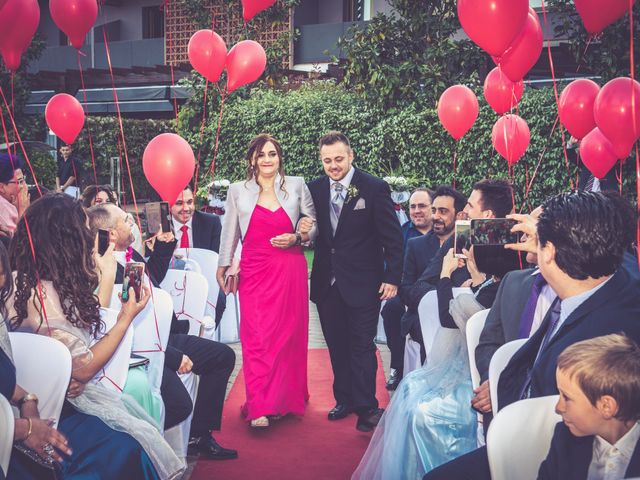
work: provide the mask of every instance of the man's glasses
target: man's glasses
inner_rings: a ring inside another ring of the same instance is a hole
[[[26,181],[24,177],[13,180],[7,182],[3,182],[1,183],[10,184],[25,185],[26,183]]]
[[[430,204],[425,204],[422,203],[418,204],[410,204],[410,209],[413,210],[420,209],[420,210],[424,209],[428,209],[432,207],[431,206]]]

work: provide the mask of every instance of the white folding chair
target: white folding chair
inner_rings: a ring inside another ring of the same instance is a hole
[[[206,277],[199,273],[192,271],[169,269],[166,274],[161,285],[162,289],[170,294],[173,302],[173,309],[176,315],[179,320],[185,319],[189,321],[190,328],[188,334],[213,339],[215,324],[215,320],[206,314],[209,285]]]
[[[474,389],[478,387],[480,383],[480,375],[477,369],[475,358],[475,349],[479,342],[480,335],[484,326],[489,309],[485,309],[476,313],[469,318],[466,325],[466,337],[472,385]],[[478,447],[485,444],[483,429],[483,415],[479,413],[477,415],[478,420],[477,439]]]
[[[507,343],[501,346],[493,355],[490,361],[489,370],[489,382],[491,403],[494,414],[499,411],[498,394],[498,384],[500,375],[509,362],[513,354],[529,339],[519,339]]]
[[[134,334],[133,326],[130,325],[120,343],[111,358],[107,363],[95,376],[92,380],[92,383],[101,384],[105,387],[116,392],[121,393],[125,386],[128,375],[130,361]],[[117,321],[118,311],[111,309],[101,308],[101,319],[105,326],[105,330],[99,333],[97,337],[92,344],[96,343],[109,331],[113,328]]]
[[[15,423],[15,418],[10,404],[4,396],[0,395],[0,468],[6,477],[8,470],[11,454],[13,442]]]
[[[240,295],[239,294],[228,294],[226,297],[226,307],[217,330],[218,334],[218,341],[227,344],[232,343],[236,343],[240,341],[240,323],[241,319],[240,312]],[[242,243],[238,242],[234,256],[235,259],[241,259]],[[240,278],[242,277],[242,273],[240,273]]]
[[[381,302],[379,317],[377,327],[377,333],[375,339],[375,343],[380,344],[387,344],[387,340],[386,333],[384,329],[384,320],[381,313],[386,303],[386,300]]]
[[[540,465],[547,456],[556,424],[561,420],[561,416],[555,413],[555,406],[558,400],[558,395],[522,400],[509,405],[496,414],[489,427],[487,437],[487,451],[492,480],[510,480],[515,479],[532,480],[537,478]]]
[[[421,359],[420,344],[411,339],[410,334],[406,336],[403,364],[403,372],[410,372],[417,369],[421,367]]]
[[[16,368],[16,383],[27,391],[36,395],[39,399],[38,406],[41,418],[52,418],[57,426],[71,376],[71,355],[67,347],[59,341],[43,335],[20,332],[10,332],[9,336]],[[37,351],[38,362],[33,356]]]
[[[209,287],[207,298],[207,305],[205,314],[215,319],[218,297],[220,288],[216,278],[216,272],[218,264],[218,254],[214,251],[198,248],[180,248],[175,250],[174,257],[180,255],[185,259],[196,261],[200,268],[199,273],[202,273],[207,279]]]

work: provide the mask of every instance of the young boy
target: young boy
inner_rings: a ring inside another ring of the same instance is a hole
[[[538,480],[563,479],[587,480],[603,479],[610,480],[640,476],[640,381],[640,347],[623,334],[612,334],[575,343],[564,350],[558,358],[556,376],[560,397],[555,409],[564,419],[556,427],[548,456],[541,466],[538,475]]]

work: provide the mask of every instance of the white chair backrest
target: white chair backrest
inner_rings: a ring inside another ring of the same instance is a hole
[[[561,418],[555,411],[558,395],[522,400],[509,405],[500,411],[493,419],[489,427],[487,437],[487,451],[492,480],[507,480],[516,479],[528,480],[537,478],[540,465],[547,456],[555,427]]]
[[[190,325],[189,334],[198,336],[206,310],[209,285],[207,279],[201,274],[193,271],[177,270],[169,269],[166,274],[161,286],[164,291],[168,292],[172,299],[174,312],[179,320],[183,319],[187,319]]]
[[[71,355],[67,347],[59,341],[43,335],[20,332],[10,332],[9,335],[13,353],[13,358],[16,369],[17,384],[27,391],[36,395],[39,399],[38,406],[41,418],[53,418],[57,426],[71,376]]]
[[[427,358],[427,362],[437,331],[441,328],[440,324],[437,293],[434,289],[423,296],[418,307],[418,311],[422,333]],[[454,298],[463,293],[472,293],[471,289],[467,288],[453,288],[453,294]]]
[[[178,255],[182,255],[184,259],[194,260],[200,265],[200,272],[206,277],[209,285],[209,291],[207,297],[207,307],[205,313],[213,318],[217,317],[215,311],[217,306],[217,302],[220,288],[216,279],[216,272],[218,264],[218,253],[210,250],[195,248],[190,248],[186,249],[180,248],[174,252],[174,256]]]
[[[403,366],[403,372],[408,373],[421,367],[421,359],[420,344],[411,339],[410,335],[406,336],[404,355]]]
[[[509,362],[513,354],[529,339],[519,339],[507,343],[501,346],[493,355],[490,361],[489,370],[489,383],[492,408],[494,414],[499,411],[498,394],[498,384],[500,375]]]
[[[475,358],[475,350],[478,344],[481,333],[484,327],[487,316],[489,312],[489,308],[484,310],[480,311],[471,316],[466,325],[466,334],[468,353],[473,387],[474,389],[478,387],[480,383],[480,375],[477,369]]]
[[[224,343],[234,343],[239,341],[240,307],[240,295],[228,294],[226,297],[226,307],[217,330],[218,334],[218,341]]]
[[[12,449],[14,433],[15,423],[14,415],[11,406],[8,401],[4,396],[0,395],[0,468],[6,477],[8,469]]]
[[[92,383],[100,384],[109,389],[119,393],[123,390],[127,379],[131,354],[133,343],[134,330],[132,325],[130,325],[116,350],[109,361],[96,375],[92,380]],[[101,307],[101,319],[105,327],[105,331],[98,334],[98,338],[94,339],[93,344],[97,343],[105,334],[113,328],[117,321],[118,311]]]

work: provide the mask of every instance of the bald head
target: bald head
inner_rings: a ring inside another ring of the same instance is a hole
[[[116,205],[109,203],[93,206],[86,211],[89,219],[90,227],[95,230],[101,229],[109,232],[109,240],[116,244],[115,251],[121,251],[126,250],[133,242],[134,240],[131,228],[132,222],[129,215]]]

